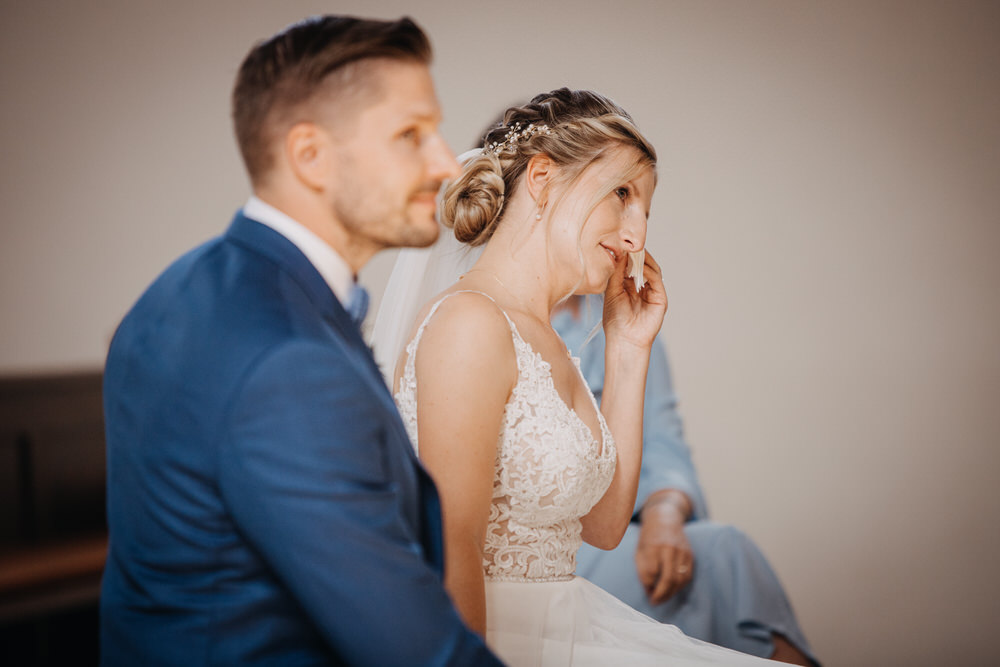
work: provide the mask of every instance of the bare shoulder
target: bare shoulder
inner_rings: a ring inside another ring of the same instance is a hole
[[[480,292],[468,291],[453,292],[442,299],[434,316],[428,324],[428,331],[433,325],[440,329],[460,328],[470,333],[478,333],[486,335],[499,334],[509,338],[511,329],[506,317],[501,309],[491,298]]]
[[[481,381],[484,373],[511,386],[516,379],[516,359],[510,325],[498,305],[488,297],[477,292],[454,292],[442,301],[426,326],[418,347],[416,361],[418,375],[422,368],[436,368],[460,375],[451,379],[459,382],[467,377]]]

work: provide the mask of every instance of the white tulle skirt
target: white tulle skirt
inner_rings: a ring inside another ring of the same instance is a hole
[[[660,623],[636,611],[602,589],[578,576],[570,580],[553,582],[527,582],[487,581],[486,586],[487,620],[487,644],[510,667],[578,667],[626,665],[759,665],[773,662],[720,647],[688,637],[674,626]]]

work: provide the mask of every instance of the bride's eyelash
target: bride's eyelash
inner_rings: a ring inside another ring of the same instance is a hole
[[[629,190],[627,186],[619,186],[615,191],[616,196],[623,201],[626,200],[629,194]]]

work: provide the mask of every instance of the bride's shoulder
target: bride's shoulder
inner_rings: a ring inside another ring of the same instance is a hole
[[[511,339],[511,327],[509,321],[503,311],[492,298],[483,292],[468,290],[453,290],[441,294],[424,309],[423,317],[427,318],[425,335],[433,335],[432,330],[449,338],[457,337],[461,334],[494,338]]]
[[[422,356],[425,361],[429,356],[438,360],[446,358],[455,363],[470,363],[476,366],[492,362],[506,364],[515,359],[510,323],[502,310],[488,295],[474,291],[457,290],[442,294],[424,309],[420,317],[426,319],[418,350],[418,364]]]

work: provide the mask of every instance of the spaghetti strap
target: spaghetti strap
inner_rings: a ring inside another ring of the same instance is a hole
[[[457,294],[468,293],[478,294],[489,299],[504,316],[512,330],[516,334],[520,337],[512,320],[500,305],[496,301],[492,296],[481,291],[475,290],[458,290],[445,295],[435,302],[419,327],[414,337],[414,341],[420,338],[424,330],[440,306],[447,299]]]
[[[454,295],[462,293],[471,293],[478,294],[490,300],[503,315],[510,327],[517,363],[519,378],[522,370],[522,349],[528,346],[519,333],[513,321],[492,296],[477,290],[459,290],[445,295],[435,302],[404,349],[405,360],[404,369],[397,386],[393,389],[393,396],[402,414],[411,414],[413,418],[404,420],[408,433],[415,450],[419,451],[415,418],[416,412],[416,397],[417,385],[415,369],[416,352],[425,329],[443,302]]]
[[[457,294],[468,293],[478,294],[490,300],[503,315],[510,327],[516,350],[519,342],[523,346],[524,342],[511,318],[492,296],[481,291],[475,290],[458,290],[443,296],[434,303],[417,330],[414,336],[404,349],[406,360],[404,366],[404,372],[399,382],[415,385],[415,356],[422,334],[440,306],[449,298]],[[401,391],[401,387],[396,387],[395,392]]]

